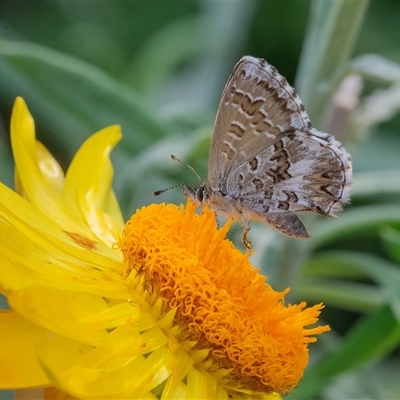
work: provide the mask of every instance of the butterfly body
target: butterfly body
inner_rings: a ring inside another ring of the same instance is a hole
[[[250,228],[248,223],[252,220],[260,220],[292,237],[305,238],[309,236],[306,229],[296,213],[302,211],[310,211],[325,215],[334,216],[349,199],[352,176],[351,156],[333,136],[314,129],[296,92],[276,69],[263,60],[246,56],[237,63],[227,83],[221,98],[218,110],[210,149],[207,181],[194,188],[184,185],[184,194],[201,206],[207,205],[217,212],[241,221],[246,229],[243,238],[244,243],[249,247],[246,235]]]

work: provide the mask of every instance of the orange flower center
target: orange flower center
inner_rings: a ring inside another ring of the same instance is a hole
[[[199,347],[208,349],[214,361],[221,367],[227,368],[236,386],[258,392],[285,394],[297,385],[308,362],[307,344],[317,339],[308,336],[330,330],[327,326],[308,329],[304,327],[316,323],[322,304],[307,309],[305,304],[284,306],[284,296],[290,289],[280,292],[274,291],[248,260],[248,256],[235,249],[230,241],[224,238],[232,222],[217,230],[213,211],[205,208],[200,216],[195,213],[195,205],[189,201],[187,208],[162,204],[141,208],[128,222],[119,245],[125,257],[126,277],[132,272],[144,274],[151,290],[164,299],[167,309],[176,308],[176,322],[189,340],[196,340]]]

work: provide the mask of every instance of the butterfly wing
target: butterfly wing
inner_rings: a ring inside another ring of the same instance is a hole
[[[282,133],[294,130],[311,130],[311,123],[297,94],[284,77],[279,74],[275,68],[262,59],[246,56],[237,63],[226,85],[221,98],[216,118],[209,156],[209,173],[208,180],[211,187],[216,188],[223,182],[234,167],[246,160],[251,158],[273,144]]]
[[[334,215],[349,198],[352,175],[351,157],[334,137],[313,128],[297,93],[277,71],[263,60],[250,57],[243,57],[233,71],[223,92],[218,111],[210,151],[208,184],[220,203],[229,203],[231,211],[241,216],[243,222],[258,218],[290,236],[299,237],[309,237],[306,229],[295,213],[301,211],[312,211],[325,215]]]
[[[350,156],[340,144],[330,135],[314,130],[310,132],[294,131],[281,135],[277,141],[249,160],[244,161],[238,165],[229,173],[226,183],[226,191],[236,199],[238,203],[262,219],[269,213],[284,213],[304,211],[312,211],[325,215],[332,215],[341,210],[343,204],[349,199],[352,174]]]

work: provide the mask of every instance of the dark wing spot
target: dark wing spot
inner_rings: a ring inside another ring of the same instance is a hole
[[[331,185],[323,185],[325,186],[320,186],[320,189],[330,196],[335,197],[335,196],[331,190],[332,189]]]
[[[237,137],[238,140],[242,139],[245,133],[245,129],[240,125],[234,121],[232,121],[230,126],[229,129],[229,133],[230,133]]]
[[[265,190],[267,191],[264,191],[265,198],[267,199],[271,199],[273,194],[273,191],[269,190]]]
[[[275,153],[277,153],[284,148],[284,145],[282,140],[277,141],[274,145],[274,149]]]
[[[287,86],[285,87],[289,86],[288,82],[285,77],[281,76],[281,83],[280,81],[281,86]],[[287,88],[283,89],[287,91]],[[293,93],[290,94],[293,96]]]
[[[278,209],[284,210],[288,210],[289,208],[289,203],[286,201],[279,201],[278,204]]]
[[[251,170],[253,171],[257,170],[258,166],[258,161],[256,157],[249,162]]]
[[[231,160],[234,156],[235,154],[235,150],[228,145],[227,143],[223,143],[221,148],[221,152],[225,154],[228,160]]]
[[[270,69],[272,73],[273,76],[278,75],[278,73],[277,69],[273,66],[270,65]]]
[[[275,183],[288,179],[292,176],[290,174],[288,171],[290,167],[289,158],[288,154],[284,148],[284,144],[282,140],[280,140],[274,144],[275,154],[269,159],[272,161],[276,161],[276,168],[269,171],[275,174],[273,178]]]
[[[272,125],[271,123],[266,120],[264,122],[263,120],[260,124],[259,123],[255,129],[255,131],[259,134],[266,132],[273,131],[273,129],[271,129]]]
[[[239,105],[242,101],[243,95],[243,93],[238,91],[235,91],[233,95],[232,103],[235,105]]]
[[[264,186],[263,182],[261,182],[263,181],[257,178],[254,178],[252,181],[255,187],[255,188],[257,191],[262,190],[262,189]]]
[[[256,83],[256,85],[260,87],[264,87],[264,86],[266,83],[266,81],[264,80],[258,80]]]
[[[251,97],[247,94],[246,94],[242,97],[242,101],[240,104],[241,109],[250,117],[254,116],[257,111],[261,108],[265,101],[261,100],[257,100],[253,101]]]
[[[299,199],[298,200],[298,196],[294,193],[296,192],[290,191],[283,191],[283,192],[287,197],[287,199],[286,200],[291,203],[297,203]]]
[[[344,172],[341,170],[332,170],[330,171],[325,171],[321,176],[326,179],[337,181],[343,181],[345,176]]]

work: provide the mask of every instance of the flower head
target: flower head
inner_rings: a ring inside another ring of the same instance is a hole
[[[309,336],[325,331],[326,327],[305,329],[304,325],[315,324],[321,305],[306,309],[304,304],[284,306],[284,297],[288,289],[283,292],[274,291],[248,260],[248,256],[235,249],[230,241],[225,239],[231,223],[217,230],[213,211],[206,208],[201,215],[196,215],[194,203],[189,202],[186,208],[172,205],[152,205],[137,212],[126,225],[124,234],[119,243],[125,257],[125,276],[143,277],[149,292],[162,299],[167,310],[175,310],[175,321],[180,328],[178,334],[179,340],[195,341],[195,348],[208,349],[207,358],[215,368],[226,370],[224,385],[243,391],[285,394],[296,386],[308,361],[307,343],[314,342],[315,338]]]
[[[43,146],[35,140],[33,121],[22,99],[16,99],[10,128],[16,167],[16,193],[0,184],[0,233],[4,239],[0,243],[0,290],[7,298],[12,310],[0,313],[3,349],[0,361],[0,388],[53,387],[78,398],[240,398],[276,398],[278,394],[286,394],[298,384],[308,360],[307,344],[316,340],[313,336],[329,329],[325,327],[306,328],[316,322],[322,305],[306,308],[306,304],[284,305],[286,291],[275,292],[249,263],[248,256],[241,253],[225,237],[231,222],[217,230],[213,212],[207,209],[200,215],[195,214],[195,206],[153,205],[140,209],[124,227],[116,198],[111,188],[112,168],[108,154],[121,136],[117,126],[104,129],[87,140],[76,155],[65,177],[58,164]]]

